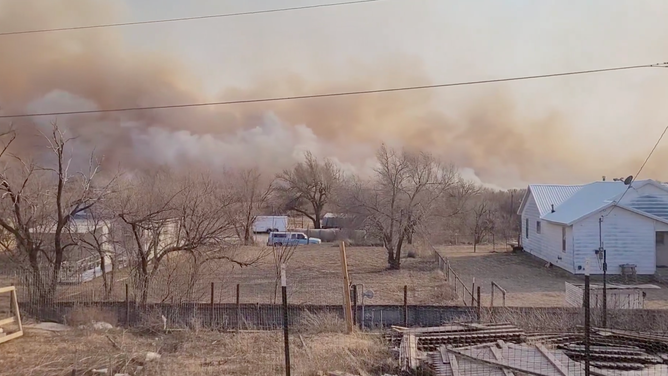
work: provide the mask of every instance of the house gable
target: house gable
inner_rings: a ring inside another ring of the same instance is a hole
[[[533,199],[539,211],[541,217],[551,212],[553,206],[558,207],[566,201],[582,188],[584,186],[578,185],[554,185],[537,184],[533,185],[529,185],[526,192],[519,209],[518,214],[522,215],[529,199]]]

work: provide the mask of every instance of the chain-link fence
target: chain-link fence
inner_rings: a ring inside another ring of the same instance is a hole
[[[403,260],[401,270],[388,270],[383,249],[370,247],[347,247],[352,334],[346,334],[345,292],[339,247],[324,245],[298,248],[287,264],[286,293],[287,308],[283,305],[281,279],[271,258],[243,268],[225,263],[211,263],[196,269],[174,258],[146,284],[139,283],[136,275],[129,266],[79,282],[58,281],[54,290],[40,291],[30,271],[3,273],[3,283],[17,285],[22,313],[29,318],[66,323],[72,328],[98,321],[132,329],[128,333],[148,331],[165,343],[148,345],[140,334],[107,333],[113,352],[127,352],[130,346],[153,349],[172,361],[172,354],[187,354],[198,361],[191,374],[221,374],[285,375],[285,354],[290,352],[292,374],[307,375],[337,371],[358,375],[398,374],[403,371],[424,375],[584,375],[587,361],[591,375],[605,375],[665,375],[668,350],[668,311],[660,308],[662,284],[656,281],[657,291],[642,280],[623,294],[614,291],[619,282],[611,278],[607,311],[601,305],[600,279],[592,277],[589,286],[589,308],[585,308],[585,290],[582,279],[551,268],[523,253],[478,247],[475,253],[468,247],[415,247]],[[644,293],[642,306],[619,304],[620,299],[633,300],[636,289]],[[282,329],[288,327],[288,349],[286,353]],[[94,368],[92,363],[78,365],[82,375],[87,367]],[[114,370],[135,374],[132,370],[115,366]],[[85,341],[96,341],[96,335],[88,333]],[[169,361],[164,360],[161,367],[169,367]]]

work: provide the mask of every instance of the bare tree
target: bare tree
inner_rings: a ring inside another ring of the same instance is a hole
[[[111,297],[116,271],[123,261],[120,256],[122,256],[120,239],[118,238],[117,221],[112,210],[104,205],[98,205],[85,213],[86,231],[83,233],[76,231],[72,231],[70,235],[81,248],[89,250],[94,253],[99,257],[99,261],[101,276],[105,293],[104,298],[108,299]]]
[[[277,304],[278,293],[280,285],[281,279],[281,266],[288,263],[294,254],[295,250],[297,246],[294,244],[286,244],[280,246],[274,245],[272,249],[274,264],[275,280],[274,287],[273,304]]]
[[[382,241],[387,252],[387,260],[390,269],[400,269],[403,244],[417,227],[433,214],[434,205],[438,199],[451,190],[458,180],[458,174],[452,166],[444,165],[431,155],[423,152],[415,153],[406,151],[398,152],[383,145],[377,152],[379,167],[375,170],[376,174],[375,180],[367,181],[352,179],[347,190],[347,196],[344,200],[350,213],[362,218],[369,233]]]
[[[485,236],[489,230],[490,225],[489,221],[491,206],[484,197],[472,208],[472,229],[474,252],[478,251],[477,250],[477,245],[482,242]]]
[[[147,303],[151,282],[158,273],[163,259],[173,256],[186,255],[193,259],[193,265],[200,266],[204,263],[216,260],[224,260],[243,266],[252,264],[255,260],[247,261],[237,260],[234,256],[234,247],[225,241],[234,234],[234,223],[227,211],[231,209],[234,202],[234,195],[229,192],[221,191],[221,185],[209,176],[203,175],[181,177],[162,171],[141,177],[135,188],[127,192],[123,205],[118,215],[126,224],[131,240],[128,250],[133,256],[134,261],[133,270],[134,281],[140,295],[140,303]]]
[[[307,216],[313,223],[314,229],[320,229],[322,216],[327,204],[331,202],[333,192],[342,177],[340,169],[327,159],[321,162],[308,151],[305,155],[305,161],[297,164],[292,169],[283,171],[278,177],[278,183],[276,187],[282,195],[287,209]]]
[[[259,213],[265,207],[270,196],[273,190],[273,182],[266,182],[257,168],[253,168],[237,171],[234,175],[234,179],[232,179],[232,189],[236,198],[236,209],[232,213],[234,216],[233,224],[237,235],[244,245],[248,245],[252,243],[253,239],[253,225]]]
[[[12,143],[16,138],[16,134],[11,130],[0,136],[4,141],[0,154],[0,158],[3,162],[0,172],[0,227],[10,235],[11,241],[3,244],[18,262],[30,271],[34,296],[44,302],[54,299],[61,271],[68,249],[76,245],[69,235],[69,229],[75,216],[90,209],[108,194],[108,187],[113,183],[113,179],[103,186],[96,186],[99,164],[91,155],[88,171],[77,173],[70,172],[69,144],[73,140],[65,136],[55,122],[50,134],[43,137],[48,143],[51,158],[50,163],[39,164],[8,152]]]

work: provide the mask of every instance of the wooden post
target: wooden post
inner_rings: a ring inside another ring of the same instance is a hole
[[[350,297],[350,284],[348,272],[347,260],[346,256],[345,243],[342,241],[340,244],[341,262],[342,266],[343,288],[343,296],[344,300],[343,305],[344,315],[346,323],[346,333],[351,334],[353,329],[352,318],[352,311]]]
[[[283,325],[284,345],[285,367],[285,376],[291,376],[291,362],[290,358],[289,337],[289,321],[287,295],[286,265],[282,263],[281,268],[281,281],[283,316]]]
[[[210,310],[211,324],[212,329],[214,325],[214,282],[211,282],[210,301]]]
[[[125,287],[125,291],[126,311],[126,326],[129,327],[130,325],[130,309],[129,290],[129,286],[126,282]]]
[[[404,327],[408,327],[408,286],[404,284],[404,288],[403,293],[404,291],[403,311]]]
[[[475,291],[475,285],[476,287],[475,281],[475,277],[473,277],[472,287],[471,292],[471,305],[472,307],[475,306],[475,295],[474,297]]]
[[[494,299],[494,290],[495,290],[494,286],[494,282],[492,280],[491,285],[491,296],[490,307],[493,307]]]
[[[353,325],[356,326],[358,321],[357,316],[358,308],[357,310],[358,302],[358,292],[357,285],[353,285],[352,288],[352,297],[353,317]]]
[[[481,288],[479,285],[477,288],[477,310],[478,322],[482,321],[481,320]]]
[[[236,284],[236,313],[237,333],[240,329],[241,325],[241,319],[240,298],[240,284]]]

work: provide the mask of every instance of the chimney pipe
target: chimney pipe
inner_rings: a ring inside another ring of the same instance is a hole
[[[602,181],[606,181],[606,177],[604,175],[602,178]]]
[[[551,204],[551,212],[554,213],[555,212],[554,205],[555,204]]]

